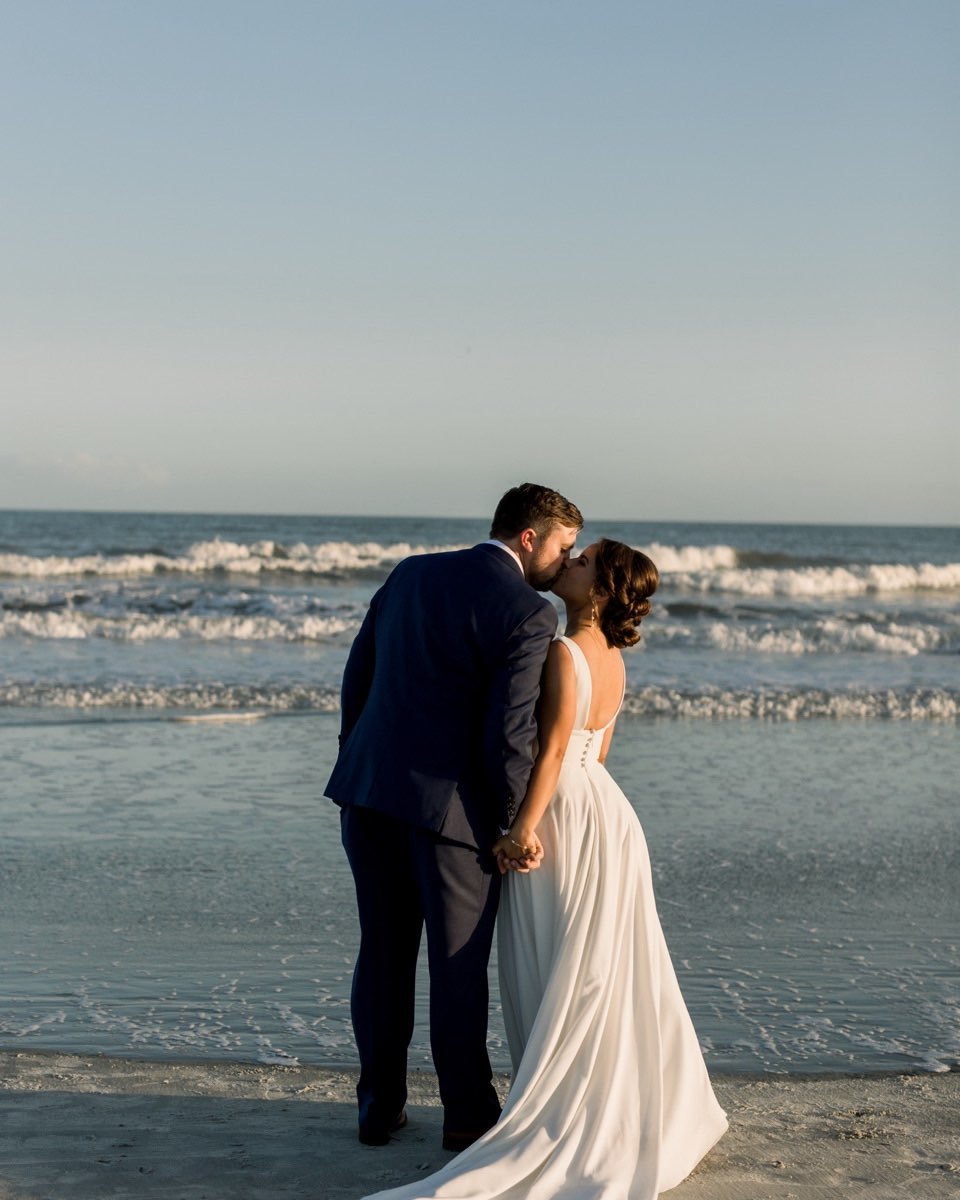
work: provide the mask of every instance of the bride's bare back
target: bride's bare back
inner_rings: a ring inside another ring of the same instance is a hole
[[[608,646],[605,639],[591,630],[577,631],[570,639],[576,643],[583,652],[589,666],[592,688],[592,695],[587,728],[600,729],[605,727],[617,712],[623,697],[625,677],[625,669],[621,652],[617,648]]]

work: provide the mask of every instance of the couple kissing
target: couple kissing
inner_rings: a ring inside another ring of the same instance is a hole
[[[648,556],[604,538],[571,557],[583,519],[577,507],[553,489],[528,483],[509,489],[496,507],[489,540],[469,549],[413,556],[399,564],[373,598],[344,668],[340,751],[325,793],[341,807],[342,840],[355,881],[361,938],[350,1009],[359,1053],[359,1139],[384,1146],[405,1124],[407,1049],[413,1032],[415,967],[422,933],[426,928],[430,983],[430,1037],[443,1108],[443,1147],[457,1154],[425,1180],[377,1194],[377,1200],[475,1196],[545,1200],[568,1196],[652,1198],[683,1180],[726,1129],[660,928],[645,839],[634,808],[603,765],[627,687],[622,650],[635,644],[660,577]],[[488,962],[496,931],[502,1006],[513,1068],[512,1087],[501,1112],[487,1052]],[[565,632],[558,637],[556,608],[543,594],[550,590],[564,603]]]

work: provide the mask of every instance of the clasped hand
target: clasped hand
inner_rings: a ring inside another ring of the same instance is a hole
[[[514,837],[514,830],[503,835],[494,843],[492,850],[502,875],[511,870],[523,873],[539,868],[544,854],[543,846],[535,832],[529,830],[522,838],[518,836]]]

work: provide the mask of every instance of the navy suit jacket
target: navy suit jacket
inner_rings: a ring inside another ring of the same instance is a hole
[[[361,805],[481,848],[493,844],[498,826],[509,824],[527,787],[535,751],[535,710],[542,668],[558,623],[553,605],[528,585],[509,553],[485,543],[466,550],[410,557],[399,564],[376,594],[351,649],[342,683],[340,753],[324,793],[340,805]]]

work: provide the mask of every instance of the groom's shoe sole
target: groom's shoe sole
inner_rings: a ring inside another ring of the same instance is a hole
[[[406,1126],[408,1120],[406,1112],[402,1110],[396,1118],[385,1127],[377,1124],[361,1123],[358,1133],[359,1140],[363,1145],[379,1146],[388,1144],[391,1134]]]

